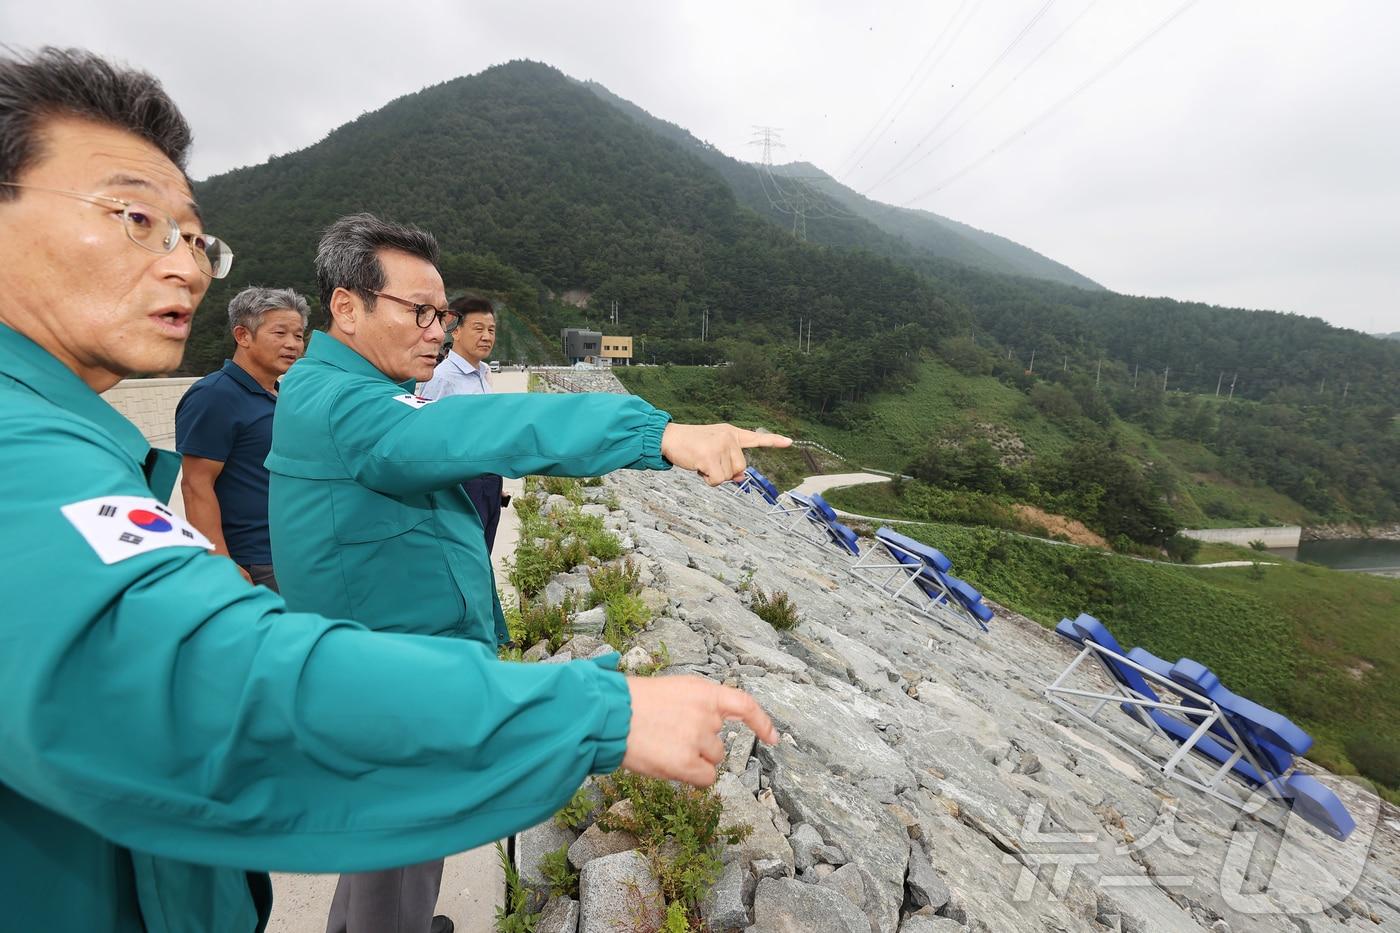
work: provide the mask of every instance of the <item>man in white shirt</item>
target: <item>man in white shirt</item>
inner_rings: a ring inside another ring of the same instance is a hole
[[[496,339],[496,313],[490,301],[472,295],[456,299],[449,306],[449,310],[457,312],[460,321],[452,332],[453,344],[451,349],[437,366],[431,379],[419,387],[417,394],[423,398],[436,399],[454,395],[492,393],[489,365],[486,360],[490,355]],[[483,526],[488,553],[492,551],[502,506],[508,503],[508,497],[503,496],[501,476],[488,474],[467,481],[462,486],[476,507]]]

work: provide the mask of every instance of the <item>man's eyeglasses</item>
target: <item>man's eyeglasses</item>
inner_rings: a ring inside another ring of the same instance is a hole
[[[233,252],[225,242],[216,237],[203,233],[186,233],[181,231],[176,220],[164,211],[146,204],[113,197],[11,182],[0,182],[0,186],[53,193],[108,207],[115,214],[120,214],[127,237],[135,244],[153,253],[166,254],[172,253],[182,239],[188,243],[197,265],[204,274],[216,279],[224,278],[232,268]]]
[[[376,291],[367,289],[368,293],[380,298],[385,298],[411,309],[414,313],[417,326],[423,329],[429,328],[434,320],[439,321],[447,334],[453,332],[461,322],[462,316],[459,312],[446,308],[439,308],[430,304],[415,303],[399,297]]]

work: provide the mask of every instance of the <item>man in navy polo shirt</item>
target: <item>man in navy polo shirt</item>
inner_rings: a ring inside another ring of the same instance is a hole
[[[272,563],[268,521],[268,472],[264,463],[270,449],[278,380],[302,354],[308,318],[308,302],[292,290],[251,287],[234,296],[228,308],[230,326],[237,346],[232,360],[225,361],[222,368],[193,384],[176,409],[176,446],[182,457],[182,491],[187,519],[215,545],[215,552],[232,558],[248,581],[278,590]]]

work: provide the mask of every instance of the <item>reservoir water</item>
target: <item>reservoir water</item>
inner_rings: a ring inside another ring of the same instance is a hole
[[[1339,539],[1332,540],[1305,541],[1297,548],[1271,549],[1269,553],[1288,559],[1317,564],[1340,570],[1400,573],[1400,541],[1373,539]]]

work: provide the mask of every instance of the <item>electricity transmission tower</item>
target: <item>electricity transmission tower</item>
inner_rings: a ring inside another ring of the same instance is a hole
[[[755,125],[749,145],[762,147],[761,160],[756,167],[764,194],[773,210],[792,217],[792,233],[800,241],[807,240],[807,222],[809,218],[820,219],[849,218],[853,215],[835,203],[821,187],[828,179],[821,175],[804,175],[782,170],[775,173],[772,158],[773,149],[784,148],[779,127]]]

